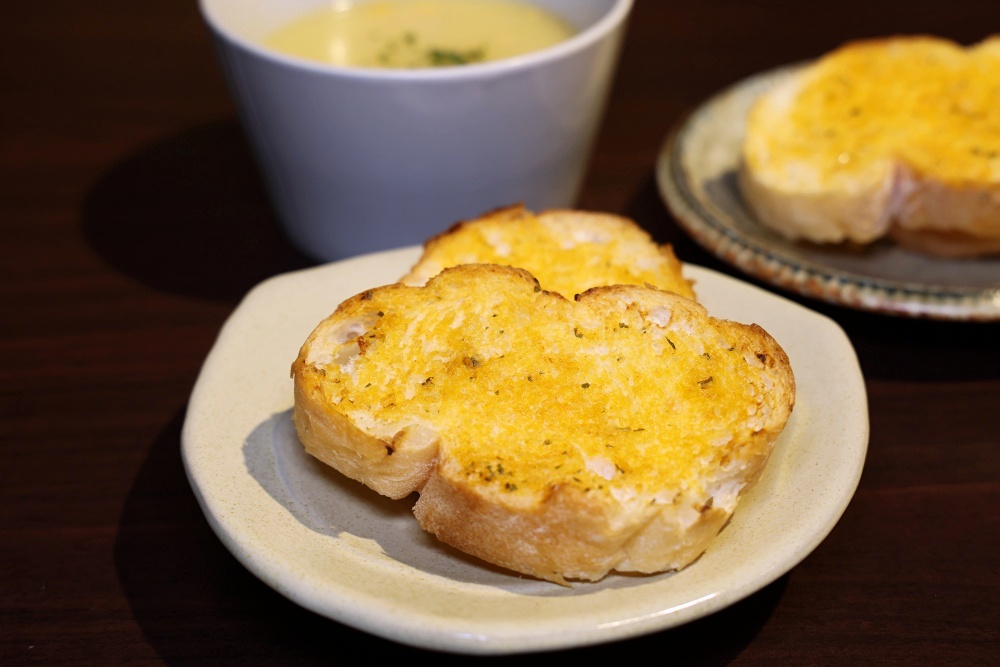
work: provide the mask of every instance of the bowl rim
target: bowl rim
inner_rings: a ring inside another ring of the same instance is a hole
[[[322,63],[279,53],[263,46],[256,41],[244,38],[232,30],[216,10],[216,0],[198,0],[201,15],[216,36],[236,47],[263,59],[282,66],[324,75],[363,80],[412,81],[457,81],[487,78],[508,74],[565,59],[592,46],[626,23],[635,0],[610,0],[610,6],[597,21],[568,39],[539,50],[498,60],[453,67],[408,69],[396,68],[365,68]]]

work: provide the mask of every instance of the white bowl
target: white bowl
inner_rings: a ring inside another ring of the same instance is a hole
[[[505,60],[455,67],[412,70],[355,68],[326,65],[276,53],[263,46],[264,37],[284,23],[324,4],[324,0],[199,0],[202,13],[213,34],[223,69],[279,218],[292,242],[306,253],[325,262],[377,250],[420,243],[454,223],[518,201],[535,210],[575,204],[614,74],[632,0],[529,0],[567,19],[580,30],[574,37],[548,48]]]

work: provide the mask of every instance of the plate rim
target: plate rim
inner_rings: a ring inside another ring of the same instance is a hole
[[[799,545],[794,555],[780,559],[762,576],[702,600],[692,601],[682,609],[663,611],[610,626],[566,635],[542,637],[537,633],[498,632],[493,636],[471,636],[467,633],[438,628],[430,630],[411,619],[395,620],[388,624],[378,610],[370,607],[359,611],[351,600],[316,599],[315,590],[301,584],[309,578],[276,569],[269,555],[258,552],[259,544],[248,543],[246,535],[239,535],[224,507],[232,498],[218,497],[218,489],[208,486],[197,450],[206,446],[196,431],[206,417],[207,379],[220,372],[217,360],[249,311],[257,307],[263,292],[281,291],[284,282],[323,280],[329,275],[364,267],[367,263],[383,261],[398,262],[403,270],[407,260],[416,258],[418,247],[378,253],[284,274],[267,279],[250,291],[225,322],[196,380],[182,430],[182,456],[188,480],[212,529],[231,553],[255,576],[293,602],[333,620],[365,632],[414,647],[463,654],[508,654],[571,648],[625,639],[671,628],[714,613],[760,590],[793,568],[822,542],[837,523],[853,497],[859,483],[867,451],[869,428],[864,382],[858,365],[854,377],[863,407],[863,442],[854,443],[860,455],[853,462],[853,478],[844,483],[835,508],[811,531],[809,540]],[[710,277],[725,284],[734,284],[808,317],[840,336],[850,353],[855,353],[845,332],[830,318],[785,298],[717,271],[687,264],[696,279]],[[538,597],[541,605],[550,598]]]
[[[945,288],[915,280],[901,281],[875,277],[825,266],[807,258],[788,255],[764,247],[754,239],[743,234],[707,210],[691,186],[692,179],[683,164],[686,153],[686,141],[699,122],[726,99],[736,94],[759,94],[812,62],[803,61],[776,67],[748,76],[719,90],[684,116],[670,128],[662,143],[656,160],[655,177],[661,198],[682,227],[697,243],[720,259],[750,276],[799,295],[853,309],[896,316],[952,321],[1000,321],[1000,288]]]

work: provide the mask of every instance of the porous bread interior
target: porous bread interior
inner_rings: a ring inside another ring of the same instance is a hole
[[[761,328],[710,318],[701,305],[669,292],[638,286],[596,287],[573,301],[545,291],[525,271],[492,265],[463,265],[445,270],[423,287],[392,285],[371,290],[345,302],[310,335],[293,367],[297,396],[295,417],[307,449],[346,474],[370,483],[379,463],[408,455],[406,433],[420,432],[418,448],[426,470],[393,489],[396,498],[417,490],[420,524],[448,542],[495,564],[561,583],[566,578],[599,579],[610,569],[649,572],[684,566],[700,554],[736,506],[740,494],[758,477],[794,405],[794,380],[786,354]],[[378,445],[366,452],[333,451],[312,426],[318,413],[337,415]],[[494,527],[475,525],[474,511],[498,523]],[[514,535],[502,537],[501,524],[517,528]]]
[[[524,268],[537,278],[543,288],[571,298],[591,287],[618,284],[649,284],[695,299],[691,282],[684,277],[682,265],[669,245],[658,245],[646,231],[629,218],[606,213],[561,209],[546,210],[536,214],[521,205],[513,205],[493,211],[478,218],[461,222],[426,243],[422,256],[401,283],[419,285],[445,268],[459,264],[488,263]]]
[[[972,243],[967,254],[975,254],[977,238],[984,253],[993,252],[1000,240],[1000,37],[993,37],[969,48],[930,35],[853,41],[829,53],[761,96],[749,111],[740,178],[747,200],[764,223],[787,236],[821,242],[853,241],[867,243],[887,235],[894,226],[905,227],[909,238],[918,230]],[[836,223],[823,219],[841,217]]]

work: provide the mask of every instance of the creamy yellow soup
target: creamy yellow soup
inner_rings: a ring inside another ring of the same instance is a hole
[[[382,68],[423,68],[461,65],[503,59],[542,49],[567,39],[576,32],[569,23],[548,11],[519,0],[363,0],[355,2],[339,0],[308,14],[278,29],[265,40],[266,46],[282,53],[324,63],[346,66]]]

